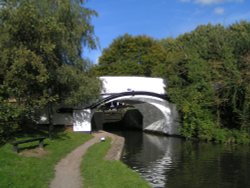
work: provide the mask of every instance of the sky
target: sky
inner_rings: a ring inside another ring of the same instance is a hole
[[[83,49],[83,56],[89,58],[92,62],[97,63],[103,49],[108,47],[112,43],[114,39],[127,33],[134,36],[139,35],[146,35],[157,39],[161,39],[171,37],[175,38],[182,34],[194,30],[198,25],[211,23],[212,24],[221,24],[225,26],[244,20],[250,21],[250,0],[87,0],[85,6],[98,12],[98,17],[93,17],[91,22],[95,30],[95,34],[98,38],[100,47],[96,50]]]

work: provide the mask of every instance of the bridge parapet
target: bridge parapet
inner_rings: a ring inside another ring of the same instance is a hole
[[[160,78],[141,77],[131,76],[103,76],[99,78],[102,82],[103,86],[101,93],[102,95],[115,94],[124,92],[139,91],[152,92],[158,94],[166,94],[165,88],[166,86],[164,79]]]

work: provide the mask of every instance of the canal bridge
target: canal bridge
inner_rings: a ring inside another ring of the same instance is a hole
[[[179,135],[178,128],[178,114],[176,110],[175,105],[169,102],[166,92],[166,85],[165,81],[161,78],[138,77],[116,76],[104,76],[99,78],[102,82],[101,99],[93,104],[80,109],[74,109],[73,114],[73,131],[82,131],[89,132],[93,130],[93,124],[95,125],[95,129],[102,129],[103,125],[106,121],[105,117],[105,113],[101,110],[106,104],[111,105],[107,108],[111,112],[117,110],[117,105],[130,105],[139,111],[142,116],[142,124],[140,128],[145,131],[149,131],[161,133],[171,135]],[[134,126],[138,126],[136,123]]]

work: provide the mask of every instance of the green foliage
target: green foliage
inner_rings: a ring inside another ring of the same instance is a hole
[[[7,144],[1,147],[0,148],[0,164],[1,162],[0,171],[0,175],[1,179],[0,183],[0,187],[13,187],[26,188],[30,187],[43,188],[47,188],[50,182],[54,176],[54,169],[56,164],[71,151],[78,146],[82,144],[86,141],[92,136],[80,133],[76,133],[64,132],[65,133],[60,133],[56,139],[51,140],[45,139],[45,151],[43,155],[36,157],[28,157],[23,155],[19,155],[12,151],[12,144]],[[29,145],[23,146],[21,147],[29,147]],[[24,137],[19,139],[25,139]]]
[[[0,64],[1,68],[0,73],[0,86],[3,91],[0,96],[4,102],[5,107],[10,99],[15,99],[17,108],[24,108],[25,112],[31,113],[46,106],[50,102],[60,102],[73,104],[86,103],[86,101],[96,99],[100,84],[97,79],[87,73],[87,62],[81,58],[82,50],[82,46],[86,46],[90,48],[96,48],[96,38],[94,34],[94,29],[90,22],[92,17],[97,15],[96,12],[85,7],[83,0],[70,0],[72,1],[62,0],[58,1],[42,0],[38,1],[34,0],[12,0],[8,1],[0,1],[1,6],[0,11]],[[27,113],[24,117],[28,117]],[[1,119],[6,117],[0,117]]]
[[[234,48],[234,53],[236,57],[240,58],[241,56],[246,54],[249,53],[250,47],[250,31],[249,33],[250,27],[250,23],[246,21],[242,21],[238,23],[236,23],[234,24],[229,27],[230,35],[231,35],[230,37],[232,45]]]
[[[23,113],[23,109],[18,106],[14,104],[7,103],[0,98],[0,144],[5,142],[10,136],[13,132],[17,130],[18,126],[18,123],[20,115]]]
[[[250,22],[243,21],[224,28],[221,24],[213,25],[210,24],[198,26],[194,31],[181,35],[175,39],[168,38],[158,41],[145,36],[137,36],[133,37],[127,34],[116,39],[113,42],[108,48],[104,50],[100,59],[100,63],[92,70],[99,75],[125,75],[148,76],[158,76],[167,79],[167,92],[172,102],[176,104],[180,114],[182,126],[180,131],[185,138],[195,138],[208,141],[226,142],[248,143],[250,131],[250,26]]]
[[[68,104],[73,105],[83,105],[90,104],[94,99],[98,98],[100,91],[99,91],[101,84],[99,79],[92,77],[87,73],[83,74],[78,68],[71,66],[64,65],[57,69],[57,75],[59,79],[59,82],[63,91],[70,91],[69,93],[65,92],[61,93],[61,97],[65,99],[64,103]]]
[[[119,187],[123,188],[150,187],[145,180],[144,180],[135,172],[130,169],[122,163],[118,161],[110,161],[104,160],[104,157],[110,147],[110,138],[105,142],[97,143],[89,149],[84,157],[81,169],[84,179],[84,187],[101,188],[99,187],[106,188],[115,188]]]
[[[183,35],[177,38],[173,49],[173,42],[168,40],[162,42],[167,50],[174,54],[170,57],[173,57],[165,74],[168,81],[168,92],[172,101],[176,103],[182,116],[183,126],[181,130],[182,134],[188,138],[194,137],[202,140],[222,142],[226,142],[248,143],[249,137],[246,131],[249,127],[248,122],[250,111],[247,90],[249,83],[246,79],[247,75],[245,71],[238,66],[243,64],[246,70],[248,67],[248,56],[246,55],[238,60],[239,54],[235,54],[235,50],[236,46],[232,45],[232,41],[231,36],[238,36],[229,29],[219,25],[214,26],[210,25],[200,26],[192,32]],[[237,135],[242,134],[242,139]],[[245,131],[241,130],[245,127]],[[232,128],[238,130],[231,130]]]
[[[145,36],[133,36],[126,34],[121,36],[114,40],[112,44],[108,48],[104,49],[102,55],[99,60],[99,66],[96,67],[96,71],[98,75],[130,75],[151,76],[152,74],[153,67],[161,63],[165,58],[165,52],[162,46],[155,40],[149,37]]]

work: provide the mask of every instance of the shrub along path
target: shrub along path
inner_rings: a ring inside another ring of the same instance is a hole
[[[50,188],[82,188],[83,186],[82,181],[83,183],[83,179],[81,176],[80,168],[82,159],[88,148],[94,144],[98,142],[100,142],[100,138],[103,137],[111,137],[112,139],[112,146],[105,158],[105,159],[110,160],[119,160],[122,152],[124,142],[123,138],[113,134],[102,131],[101,132],[95,133],[93,134],[93,138],[77,148],[70,153],[57,164],[55,170],[55,177],[52,181],[50,185]]]

